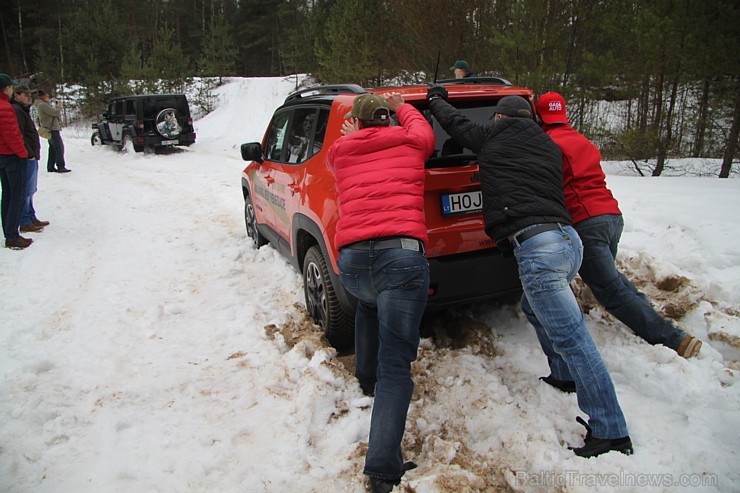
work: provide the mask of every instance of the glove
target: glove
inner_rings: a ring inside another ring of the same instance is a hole
[[[438,84],[430,83],[429,86],[430,86],[427,93],[427,99],[430,101],[434,99],[441,98],[446,100],[448,96],[448,92],[444,86]]]

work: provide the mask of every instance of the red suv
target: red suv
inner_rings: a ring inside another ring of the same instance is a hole
[[[326,151],[341,136],[340,129],[355,97],[361,94],[397,91],[428,118],[436,134],[436,146],[425,167],[425,211],[429,238],[426,253],[430,266],[430,283],[428,311],[454,304],[467,303],[507,296],[521,291],[516,264],[512,256],[504,256],[485,232],[481,210],[480,178],[475,154],[454,141],[430,114],[426,97],[427,85],[419,85],[365,89],[356,85],[332,85],[303,89],[292,93],[275,112],[262,142],[241,145],[242,158],[250,162],[241,175],[247,233],[258,249],[269,242],[289,259],[303,275],[306,308],[334,347],[347,347],[353,342],[355,301],[343,288],[339,280],[334,241],[338,212],[334,177],[325,164]],[[491,107],[503,96],[520,95],[533,102],[533,92],[498,78],[468,78],[440,81],[449,91],[448,101],[473,120],[487,123],[492,115]]]

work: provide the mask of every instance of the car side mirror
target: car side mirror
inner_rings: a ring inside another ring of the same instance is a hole
[[[102,112],[102,118],[107,119],[108,117],[108,112],[107,110]]]
[[[245,143],[241,145],[241,155],[243,160],[248,161],[255,161],[259,163],[263,163],[262,151],[260,142],[254,142],[252,143]]]

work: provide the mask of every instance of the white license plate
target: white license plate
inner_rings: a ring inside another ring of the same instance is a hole
[[[161,145],[174,145],[178,144],[178,140],[163,140],[162,142],[161,140]]]
[[[441,197],[442,212],[443,216],[458,214],[466,214],[480,212],[482,209],[482,191],[471,192],[444,194]]]

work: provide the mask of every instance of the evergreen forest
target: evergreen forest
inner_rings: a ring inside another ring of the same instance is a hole
[[[365,86],[432,81],[452,77],[448,67],[457,59],[465,59],[479,76],[499,76],[537,92],[558,91],[567,98],[571,123],[599,144],[606,158],[632,160],[641,173],[660,175],[671,158],[686,157],[722,158],[721,178],[729,176],[738,157],[738,130],[740,126],[740,2],[734,0],[113,0],[5,0],[0,11],[1,54],[0,71],[54,93],[58,87],[75,85],[88,103],[87,117],[91,117],[109,95],[131,92],[180,91],[197,77],[217,83],[222,77],[309,74],[319,83],[355,83]],[[605,116],[605,107],[620,109]]]

